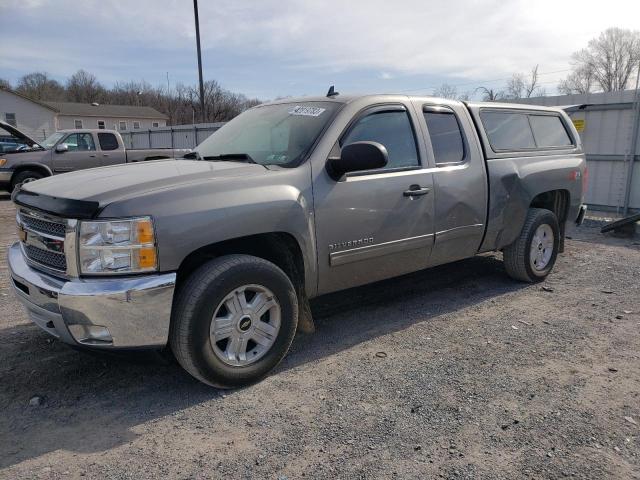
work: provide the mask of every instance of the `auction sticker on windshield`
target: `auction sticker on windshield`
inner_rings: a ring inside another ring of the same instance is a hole
[[[292,115],[310,116],[317,117],[321,115],[325,110],[325,108],[314,107],[306,106],[296,106],[288,113]]]

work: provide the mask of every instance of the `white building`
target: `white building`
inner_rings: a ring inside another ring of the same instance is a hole
[[[62,102],[43,102],[57,111],[57,130],[85,128],[113,129],[122,131],[155,128],[166,126],[168,118],[167,116],[150,107],[144,106],[104,105]]]
[[[37,140],[41,140],[58,130],[78,128],[97,129],[113,129],[123,131],[164,127],[167,123],[167,116],[150,107],[142,106],[107,105],[62,102],[49,102],[37,101],[10,90],[0,90],[0,119],[15,126]]]
[[[36,140],[42,140],[57,130],[56,125],[56,119],[57,111],[52,107],[46,104],[29,98],[8,90],[0,89],[0,120],[4,121],[14,126]]]

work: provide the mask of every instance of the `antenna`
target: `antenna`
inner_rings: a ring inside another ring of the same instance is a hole
[[[336,92],[334,87],[332,84],[329,89],[326,95],[326,96],[330,98],[331,97],[339,95],[339,92]]]

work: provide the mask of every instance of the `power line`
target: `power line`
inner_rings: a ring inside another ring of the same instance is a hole
[[[505,77],[507,78],[502,78],[486,80],[482,80],[470,82],[454,84],[446,84],[453,87],[466,86],[484,84],[510,80],[513,77]],[[433,85],[420,88],[408,89],[397,91],[401,93],[419,91],[435,89],[442,85]],[[571,71],[571,69],[563,69],[554,71],[538,73],[538,76],[547,75],[566,72]],[[540,83],[553,83],[551,82],[537,82]]]

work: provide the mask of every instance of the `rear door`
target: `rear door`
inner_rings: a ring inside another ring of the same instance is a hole
[[[53,149],[53,167],[54,173],[60,173],[101,166],[97,154],[96,144],[93,135],[89,132],[77,132],[69,134],[61,140],[58,145],[65,143],[69,149],[63,152],[59,152]]]
[[[470,115],[463,105],[457,102],[446,104],[426,102],[416,100],[414,104],[421,115],[420,123],[425,132],[427,147],[432,153],[435,165],[434,171],[435,223],[435,241],[429,265],[435,265],[469,257],[477,253],[484,235],[487,212],[487,183],[484,159]]]
[[[314,194],[319,272],[319,292],[324,293],[363,284],[417,270],[426,267],[433,242],[433,175],[424,167],[424,149],[420,148],[415,116],[408,104],[393,103],[374,106],[361,111],[353,120],[334,147],[334,152],[338,153],[341,147],[357,141],[375,141],[385,146],[389,155],[389,163],[385,168],[349,173],[336,182],[324,172],[320,180],[314,184]]]
[[[97,134],[100,151],[99,153],[100,165],[105,166],[126,163],[126,152],[123,145],[116,134],[111,132],[99,132]]]

